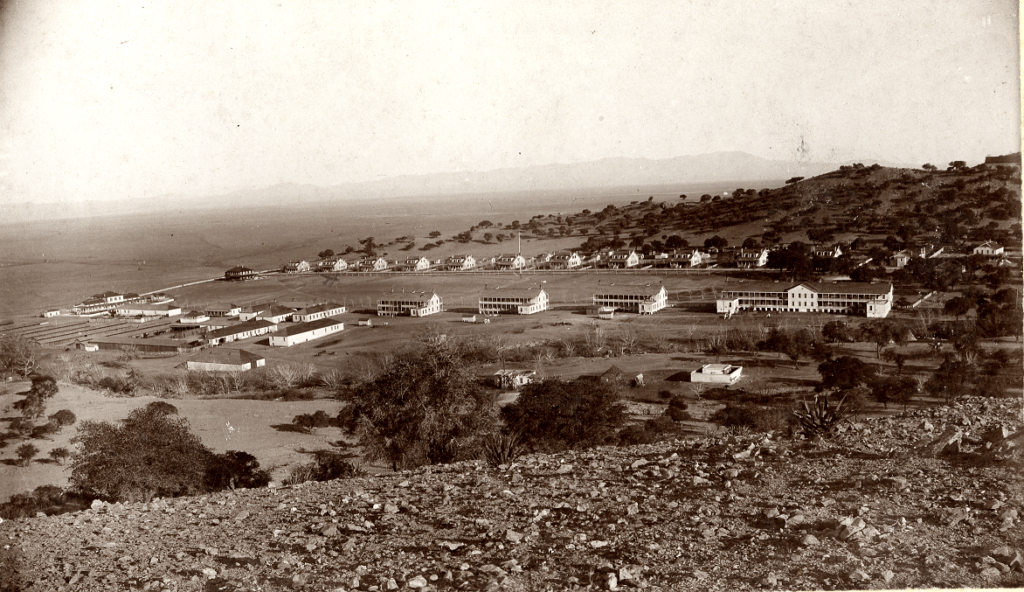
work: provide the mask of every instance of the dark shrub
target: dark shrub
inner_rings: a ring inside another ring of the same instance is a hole
[[[674,396],[669,402],[669,407],[673,408],[677,408],[685,411],[688,407],[688,404],[684,398],[680,396]]]
[[[693,417],[684,409],[674,406],[670,406],[666,408],[664,416],[675,422],[693,420]]]
[[[675,422],[669,418],[664,416],[660,416],[653,419],[646,421],[644,425],[646,430],[661,434],[675,433],[676,429]]]
[[[580,379],[569,381],[549,379],[525,386],[516,402],[501,409],[501,415],[507,428],[520,434],[529,448],[547,450],[557,443],[570,448],[584,448],[607,443],[614,440],[625,419],[625,411],[613,386],[598,380]]]
[[[643,425],[631,425],[621,429],[617,435],[617,441],[619,445],[628,446],[656,443],[660,436],[655,432],[650,431]]]
[[[731,428],[735,427],[744,428],[755,428],[757,414],[754,409],[748,406],[728,403],[724,408],[716,411],[709,420],[725,428]]]
[[[280,392],[277,397],[278,398],[284,401],[304,401],[313,400],[315,397],[315,393],[310,390],[287,389]]]
[[[207,488],[213,491],[227,489],[265,487],[270,481],[270,476],[268,472],[260,469],[259,461],[253,456],[246,452],[232,450],[222,454],[211,455],[208,461],[204,481]]]
[[[145,408],[158,415],[178,415],[178,409],[173,405],[164,401],[154,401],[148,404],[147,404]]]

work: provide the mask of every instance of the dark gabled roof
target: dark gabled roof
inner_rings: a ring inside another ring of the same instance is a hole
[[[285,306],[275,304],[271,305],[258,314],[262,314],[272,316],[278,316],[284,314],[289,314],[295,312],[295,309]]]
[[[307,315],[342,308],[342,305],[334,303],[325,303],[303,309],[296,312],[299,315]]]
[[[212,339],[230,336],[244,332],[258,329],[266,327],[275,327],[275,323],[262,319],[253,319],[244,322],[219,329],[209,332],[204,336],[208,339]]]
[[[291,336],[319,329],[344,324],[340,320],[328,317],[328,318],[306,322],[284,327],[278,330],[277,335]]]
[[[225,273],[255,273],[255,271],[249,268],[241,266],[237,266],[230,269]]]
[[[265,359],[264,357],[243,350],[218,347],[204,350],[188,361],[217,363],[239,365]]]

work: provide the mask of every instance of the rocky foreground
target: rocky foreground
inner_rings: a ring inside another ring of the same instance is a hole
[[[794,590],[993,587],[1024,587],[1021,516],[1023,501],[1021,403],[971,399],[954,406],[858,422],[830,442],[780,440],[763,435],[730,436],[523,458],[501,471],[476,461],[375,477],[131,504],[102,504],[80,513],[0,523],[0,589],[23,590],[507,590],[639,589],[656,590]]]

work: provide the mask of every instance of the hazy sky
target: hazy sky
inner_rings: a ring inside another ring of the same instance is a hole
[[[1015,0],[669,1],[619,1],[315,2],[308,0],[269,2],[126,2],[69,0],[60,2],[4,1],[0,37],[0,202],[135,198],[172,193],[194,195],[287,182],[327,185],[407,174],[493,169],[621,156],[654,158],[737,150],[768,158],[838,162],[850,159],[877,159],[915,164],[969,161],[1020,149],[1020,99],[1017,4]]]

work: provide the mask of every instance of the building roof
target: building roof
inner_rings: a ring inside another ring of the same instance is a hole
[[[601,294],[628,295],[637,295],[652,296],[657,294],[665,288],[661,285],[655,286],[641,286],[623,285],[621,286],[607,286],[609,287],[600,286],[601,290],[595,292]]]
[[[306,315],[335,310],[343,306],[335,303],[323,303],[325,304],[320,304],[297,311],[296,314],[302,315]]]
[[[188,361],[208,363],[215,363],[237,365],[264,360],[264,357],[244,350],[218,347],[204,350]]]
[[[266,314],[270,316],[278,316],[280,315],[294,313],[295,309],[285,306],[273,304],[268,307],[262,310],[261,314]]]
[[[327,318],[301,323],[284,327],[278,330],[277,334],[286,337],[300,334],[323,328],[331,327],[344,324],[340,320],[329,317]]]
[[[227,305],[219,304],[211,305],[204,310],[211,311],[227,311],[239,309],[241,308],[238,305],[232,304]]]
[[[226,273],[256,273],[252,269],[242,266],[237,266],[230,269]]]
[[[783,293],[802,285],[817,293],[868,294],[884,295],[890,292],[893,284],[881,282],[875,283],[840,281],[838,282],[802,282],[791,284],[760,282],[746,282],[726,288],[726,292],[762,292]]]
[[[483,291],[480,298],[497,298],[502,297],[525,298],[533,298],[537,297],[544,292],[543,288],[511,288],[509,289],[496,289]]]
[[[145,345],[160,346],[189,347],[188,343],[184,341],[162,338],[148,338],[144,339],[128,337],[110,336],[89,338],[86,341],[97,344],[109,344],[131,346],[147,346]]]
[[[205,336],[208,339],[212,339],[231,336],[244,332],[263,328],[276,326],[275,323],[262,319],[254,319],[208,332]]]
[[[394,293],[396,292],[386,292],[378,299],[381,301],[400,301],[426,303],[438,295],[434,292],[426,293],[404,292]]]
[[[152,304],[144,303],[128,303],[118,307],[119,310],[138,310],[161,311],[167,311],[182,308],[173,302],[167,303]]]
[[[107,298],[115,296],[121,296],[122,294],[116,292],[110,291],[103,292],[105,293],[95,295],[94,297],[99,298]]]

